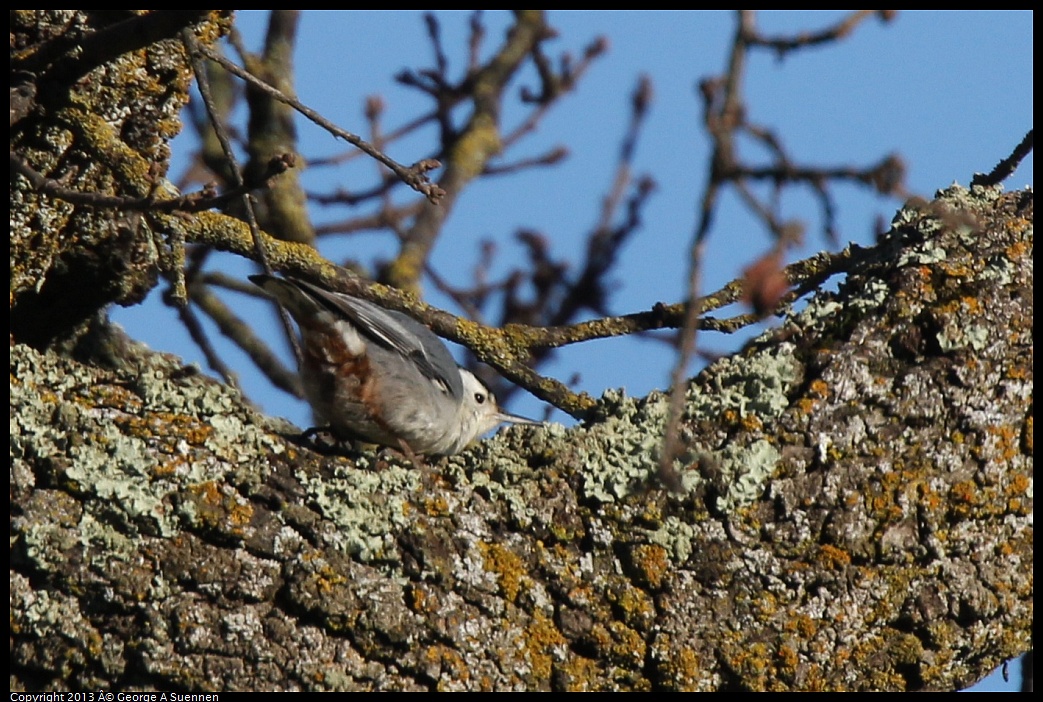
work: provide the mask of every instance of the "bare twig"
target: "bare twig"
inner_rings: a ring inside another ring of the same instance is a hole
[[[358,136],[342,129],[296,99],[286,95],[209,48],[197,45],[198,52],[221,65],[225,69],[266,93],[271,97],[292,107],[313,122],[337,137],[343,139],[382,163],[395,173],[402,181],[425,196],[433,203],[437,203],[444,194],[441,188],[429,181],[426,174],[440,166],[439,162],[429,159],[422,160],[410,166],[400,164]]]
[[[781,57],[787,53],[794,50],[826,43],[837,41],[847,36],[862,22],[875,15],[883,21],[887,22],[893,19],[896,13],[892,10],[858,10],[831,27],[812,33],[801,33],[794,36],[782,37],[769,37],[760,35],[753,31],[753,26],[749,27],[750,32],[744,36],[745,43],[749,46],[759,46],[772,49]]]
[[[434,70],[414,77],[439,104],[437,119],[441,127],[442,152],[445,156],[445,167],[440,182],[443,192],[439,207],[426,207],[420,211],[410,227],[403,233],[399,256],[383,270],[382,278],[393,286],[409,290],[417,290],[427,260],[445,221],[463,189],[480,175],[490,160],[501,152],[500,127],[503,95],[511,79],[538,44],[551,34],[542,11],[515,11],[515,23],[498,50],[479,68],[469,72],[458,85],[451,85]],[[450,109],[464,94],[474,107],[465,125],[458,128],[452,125]]]
[[[233,189],[217,196],[210,187],[198,192],[186,195],[176,196],[161,188],[154,189],[148,196],[139,198],[116,196],[67,188],[56,181],[45,177],[23,161],[19,155],[10,152],[11,172],[25,177],[37,192],[57,198],[73,204],[98,208],[108,208],[129,211],[164,212],[197,212],[223,207],[233,200],[241,197],[253,190],[263,186],[272,178],[293,167],[293,158],[278,158],[271,161],[267,170],[250,182],[243,182]]]
[[[988,175],[976,174],[971,181],[972,185],[994,185],[1001,182],[1011,175],[1021,162],[1033,150],[1033,130],[1030,129],[1009,156],[999,162]]]
[[[702,262],[706,239],[710,230],[721,185],[721,172],[735,161],[733,137],[734,126],[741,120],[740,88],[745,66],[747,48],[741,37],[752,28],[752,15],[747,11],[740,11],[736,38],[733,43],[728,69],[724,83],[723,99],[718,110],[713,109],[713,101],[707,99],[705,118],[715,146],[710,165],[710,171],[700,210],[700,219],[695,231],[689,253],[689,270],[687,284],[687,299],[684,321],[680,335],[678,357],[671,375],[671,391],[659,465],[659,475],[664,485],[673,490],[680,488],[680,477],[672,464],[680,449],[679,426],[684,404],[685,382],[688,365],[696,350],[697,321],[702,312],[702,301],[699,296]]]
[[[672,466],[680,448],[679,425],[683,409],[686,373],[689,362],[698,352],[695,341],[698,329],[705,327],[697,320],[706,311],[705,300],[698,293],[704,248],[721,192],[726,185],[732,184],[751,210],[776,237],[775,248],[746,270],[745,283],[747,298],[755,307],[759,316],[789,297],[784,292],[788,284],[780,264],[785,247],[798,240],[803,227],[800,222],[783,220],[777,216],[778,196],[783,184],[797,182],[809,184],[822,204],[825,232],[832,242],[836,236],[833,201],[825,184],[846,178],[872,187],[878,192],[891,195],[904,194],[904,167],[897,157],[889,156],[875,166],[866,169],[846,168],[810,168],[795,166],[787,156],[778,138],[769,130],[748,122],[741,87],[749,50],[759,47],[771,49],[781,55],[796,49],[843,38],[870,15],[870,11],[859,11],[826,31],[783,38],[767,38],[756,32],[753,11],[739,11],[728,67],[723,77],[706,79],[700,84],[704,105],[704,120],[714,146],[709,173],[689,254],[688,292],[684,323],[679,338],[679,353],[673,372],[669,409],[660,461],[660,475],[666,485],[676,486],[680,481]],[[764,167],[749,166],[742,162],[735,147],[736,136],[746,134],[761,142],[774,157],[773,165]],[[763,204],[748,186],[748,181],[760,179],[774,182],[775,201]],[[892,17],[891,11],[876,11],[884,21]]]
[[[206,359],[209,366],[223,378],[228,384],[238,387],[238,380],[236,374],[227,366],[213,347],[197,316],[189,305],[180,304],[172,300],[167,300],[168,304],[176,309],[181,322]]]
[[[541,54],[537,54],[542,86],[540,93],[536,96],[527,90],[523,91],[523,100],[536,103],[538,107],[527,116],[525,120],[503,138],[504,149],[508,148],[527,134],[535,130],[541,120],[561,96],[573,90],[582,76],[587,72],[595,59],[603,55],[608,50],[608,39],[599,37],[585,49],[583,57],[577,66],[561,70],[559,77],[550,71]],[[568,63],[563,58],[563,64]]]
[[[270,344],[256,335],[251,324],[246,323],[215,295],[211,291],[211,285],[222,280],[206,274],[195,281],[189,289],[190,298],[195,305],[199,306],[216,325],[223,335],[231,339],[252,359],[255,364],[275,386],[299,398],[303,398],[303,391],[297,374],[282,364],[270,348]],[[214,351],[207,352],[210,346],[197,323],[193,323],[193,339],[203,348],[209,363],[225,377],[232,374]],[[236,289],[258,296],[263,296],[258,289],[244,290],[245,285],[240,285]],[[183,321],[189,321],[183,316]]]
[[[184,32],[182,36],[196,75],[200,92],[216,136],[225,155],[229,174],[238,189],[244,185],[243,177],[227,134],[220,120],[210,91],[206,72],[200,58],[202,47],[189,32]],[[242,210],[249,228],[255,254],[266,273],[272,273],[272,267],[268,255],[268,251],[258,223],[250,197],[242,195]],[[297,359],[301,359],[301,350],[297,341],[288,313],[280,307],[280,318],[285,331],[290,341]]]

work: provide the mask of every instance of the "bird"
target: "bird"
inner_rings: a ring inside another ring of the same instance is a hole
[[[298,326],[301,340],[300,376],[306,398],[319,421],[327,422],[331,431],[338,439],[352,439],[401,449],[408,454],[447,455],[457,454],[475,439],[502,423],[539,425],[538,421],[501,411],[492,392],[470,371],[457,365],[444,343],[426,327],[405,314],[347,294],[336,292],[298,278],[254,275],[248,278],[287,310]]]

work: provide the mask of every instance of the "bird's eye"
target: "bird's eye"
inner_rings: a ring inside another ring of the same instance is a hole
[[[477,392],[474,395],[475,401],[480,405],[485,403],[487,397],[485,393]]]

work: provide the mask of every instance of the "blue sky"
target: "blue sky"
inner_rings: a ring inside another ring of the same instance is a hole
[[[654,102],[638,146],[633,175],[651,174],[658,186],[644,213],[644,225],[624,249],[619,267],[611,273],[610,311],[619,314],[647,309],[656,303],[682,299],[687,256],[710,145],[700,122],[701,105],[694,89],[701,78],[723,72],[735,23],[733,12],[595,12],[563,11],[548,14],[560,36],[544,46],[550,56],[566,51],[577,57],[596,36],[606,36],[610,49],[507,161],[540,154],[565,144],[571,155],[561,166],[476,182],[457,202],[433,255],[432,265],[454,284],[467,285],[478,258],[477,245],[483,238],[498,242],[497,272],[505,272],[524,252],[512,237],[521,228],[538,230],[551,241],[553,255],[578,263],[612,178],[618,150],[629,116],[629,97],[639,76],[647,73],[654,85]],[[797,163],[812,165],[868,165],[894,152],[908,165],[908,189],[926,197],[955,181],[967,185],[975,171],[988,171],[1033,126],[1032,13],[1027,11],[902,12],[889,24],[868,20],[843,41],[790,54],[783,60],[759,51],[748,62],[744,91],[750,120],[773,129]],[[348,130],[365,136],[364,104],[368,95],[381,95],[385,104],[384,129],[391,130],[429,107],[417,92],[396,84],[392,77],[403,68],[424,69],[434,62],[424,23],[417,13],[400,11],[304,12],[296,56],[298,98]],[[563,349],[542,371],[563,380],[579,372],[579,387],[595,396],[618,386],[637,396],[667,385],[674,358],[668,346],[654,342],[616,338]],[[772,244],[770,237],[731,194],[725,195],[708,245],[703,292],[719,289]],[[207,367],[173,315],[154,295],[143,306],[112,312],[134,337]],[[901,203],[846,184],[835,187],[841,246],[848,241],[871,244],[874,219],[888,221]],[[229,364],[238,369],[245,392],[265,410],[306,426],[311,422],[306,407],[273,389],[250,369],[248,360],[219,342]],[[821,237],[819,205],[802,189],[793,189],[782,198],[779,214],[806,221],[805,247],[790,254],[793,261],[832,246]],[[323,240],[319,249],[334,262],[353,257],[366,265],[395,254],[395,242],[386,234]],[[358,158],[346,167],[304,169],[305,186],[318,193],[371,183],[376,166]],[[771,35],[822,29],[843,15],[833,12],[760,12],[757,27]],[[453,76],[463,68],[469,13],[441,10],[438,14]],[[313,159],[344,152],[346,145],[301,119],[299,129],[302,155]],[[389,155],[406,164],[427,156],[436,135],[429,129],[389,147]],[[278,334],[269,309],[246,299],[229,299],[237,311],[274,339]],[[249,48],[259,49],[266,14],[242,11],[237,22]],[[498,46],[511,17],[500,11],[486,13],[485,57]],[[178,180],[194,143],[185,136],[175,141],[171,180]],[[741,339],[703,333],[699,346],[714,352],[734,351]],[[245,277],[254,268],[225,254],[212,257],[212,267]],[[1031,156],[1005,185],[1012,190],[1034,183]],[[503,118],[506,132],[523,117],[514,86]],[[542,402],[521,396],[509,410],[541,417]],[[316,223],[343,219],[359,212],[312,208]],[[427,285],[428,302],[459,313]],[[762,161],[764,154],[749,144],[740,151],[750,162]],[[515,84],[536,86],[531,68]]]

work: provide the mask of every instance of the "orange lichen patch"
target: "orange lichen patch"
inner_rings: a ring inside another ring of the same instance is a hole
[[[740,426],[745,430],[753,432],[757,432],[763,429],[763,422],[761,418],[755,414],[751,413],[743,416]]]
[[[953,514],[958,517],[966,517],[970,515],[974,506],[978,504],[980,498],[978,486],[971,481],[961,481],[952,485],[949,491],[949,500],[950,508]]]
[[[1006,487],[1007,496],[1021,496],[1026,495],[1032,484],[1027,475],[1021,474],[1015,474],[1011,476],[1011,480]]]
[[[609,623],[608,627],[615,641],[610,650],[611,659],[617,661],[625,668],[635,670],[640,668],[646,656],[647,650],[646,642],[639,632],[626,626],[623,622],[615,621]]]
[[[667,551],[664,547],[653,544],[642,544],[634,547],[631,553],[632,557],[631,564],[635,571],[635,578],[639,586],[647,586],[655,590],[660,589],[666,577],[670,567],[670,563]]]
[[[567,691],[593,691],[599,689],[600,683],[604,677],[604,673],[596,661],[582,656],[575,655],[570,657],[559,669],[564,678],[564,686]]]
[[[974,276],[975,271],[967,264],[959,260],[947,259],[938,263],[938,269],[949,276],[963,280]]]
[[[537,680],[549,680],[555,660],[563,660],[568,648],[568,642],[555,625],[552,619],[548,617],[540,611],[536,611],[524,631],[525,647],[528,659],[532,668],[532,677]]]
[[[986,432],[996,439],[993,443],[993,448],[999,453],[995,457],[1004,462],[1008,462],[1012,460],[1020,454],[1018,442],[1018,432],[1014,427],[1001,425],[987,427]]]
[[[982,301],[976,297],[968,296],[963,296],[960,300],[962,311],[975,316],[982,314]]]
[[[834,546],[826,544],[819,547],[816,559],[821,565],[827,568],[838,570],[850,565],[851,561],[851,556],[846,552]]]
[[[649,594],[643,590],[628,584],[622,587],[610,589],[608,596],[609,601],[619,609],[623,620],[629,625],[639,628],[647,628],[654,622],[656,611],[654,602]]]
[[[776,595],[770,592],[762,591],[755,594],[754,598],[748,601],[749,609],[757,619],[759,621],[769,620],[779,613],[780,609],[780,600]]]
[[[424,501],[423,506],[427,515],[431,517],[435,517],[444,516],[449,514],[449,507],[448,503],[443,496],[437,496]]]
[[[421,586],[413,586],[407,588],[404,600],[407,607],[414,612],[419,613],[429,613],[428,604],[434,601],[428,597],[427,590]]]
[[[469,665],[460,652],[450,647],[436,644],[425,649],[421,655],[429,670],[438,672],[440,680],[452,681],[454,684],[471,680],[471,671]]]
[[[909,477],[907,473],[896,465],[894,470],[879,476],[877,481],[869,485],[869,492],[866,496],[873,517],[884,523],[890,523],[901,519],[904,513],[902,507],[895,503],[896,492],[902,489]]]
[[[925,505],[929,510],[936,510],[944,505],[944,499],[926,483],[921,482],[916,485],[917,494],[920,500],[921,504]]]
[[[255,513],[250,503],[239,499],[235,495],[226,493],[224,484],[211,481],[189,486],[188,491],[198,498],[195,502],[197,518],[201,524],[227,533],[231,527],[232,532],[242,534],[242,528],[249,523]]]
[[[1031,256],[1031,246],[1029,242],[1023,239],[1019,239],[1006,248],[1006,253],[1009,259],[1013,261],[1019,261]],[[1029,225],[1027,220],[1020,220],[1019,223],[1021,223],[1026,227]]]
[[[779,675],[791,681],[796,673],[800,660],[799,654],[795,647],[788,642],[779,647],[776,657],[777,666]]]
[[[500,544],[478,544],[483,556],[483,564],[486,571],[495,574],[498,578],[501,591],[504,597],[508,602],[515,603],[524,581],[529,579],[523,560],[516,554]]]
[[[336,571],[328,565],[324,565],[320,570],[312,575],[311,579],[315,586],[316,591],[328,594],[334,593],[340,588],[348,583],[348,579],[342,574]]]
[[[174,437],[185,440],[189,445],[200,446],[210,437],[214,434],[213,427],[195,417],[165,412],[158,412],[147,416],[147,426],[154,436],[161,437]]]
[[[799,613],[794,616],[786,620],[783,624],[783,630],[787,632],[798,634],[801,638],[809,640],[814,637],[815,633],[819,630],[822,623],[804,613]]]
[[[827,383],[821,379],[815,379],[808,385],[808,395],[813,397],[824,398],[828,397],[829,391],[829,387]]]
[[[658,653],[660,681],[671,686],[671,690],[686,691],[696,690],[699,684],[707,678],[706,663],[695,650],[683,645],[678,645],[670,635],[664,633],[657,637],[654,646]]]
[[[818,399],[805,398],[801,398],[797,401],[796,406],[800,412],[806,415],[812,415],[820,403]]]
[[[772,663],[773,649],[767,643],[742,641],[737,645],[731,645],[726,658],[728,667],[743,676],[745,685],[752,691],[761,691],[766,690],[767,680],[774,667]]]
[[[1011,477],[1011,481],[1005,486],[1005,492],[1008,496],[1007,505],[1007,511],[1014,513],[1027,513],[1031,509],[1032,501],[1025,499],[1031,487],[1031,482],[1026,474],[1016,474]]]

